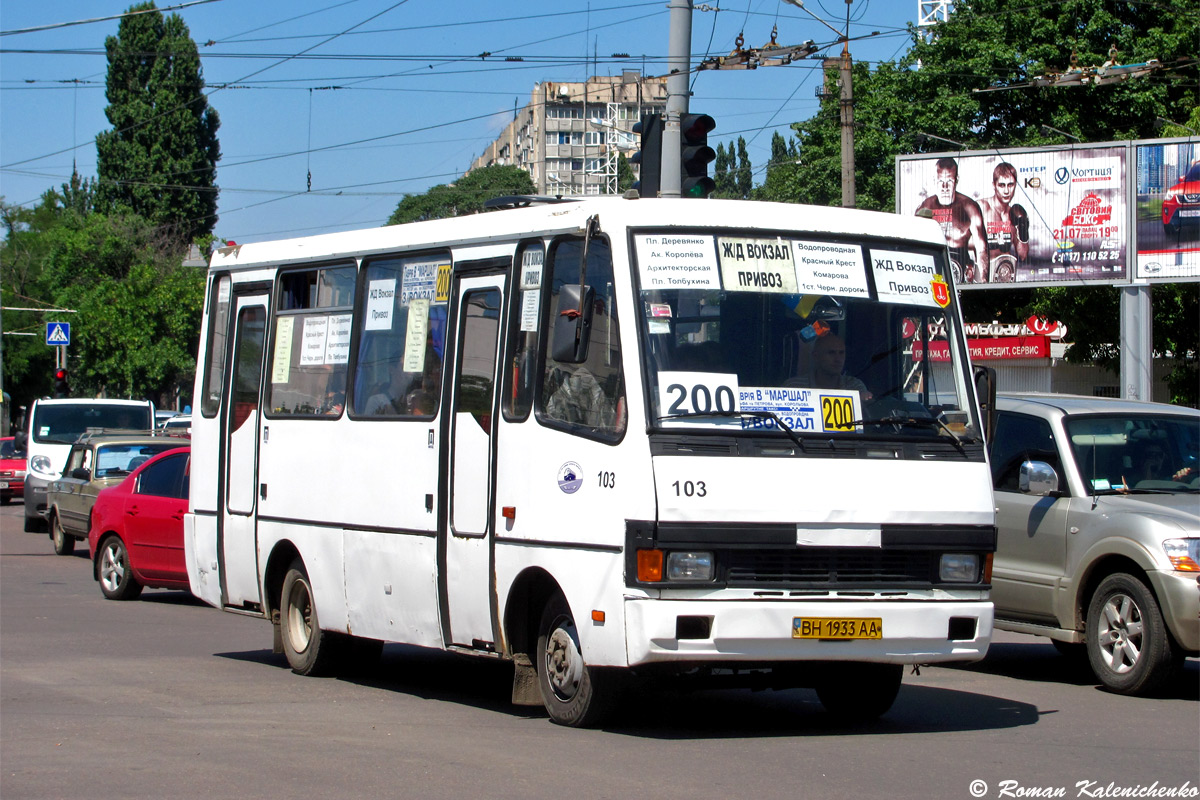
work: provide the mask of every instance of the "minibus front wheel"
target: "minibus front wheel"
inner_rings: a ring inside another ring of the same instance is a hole
[[[610,709],[614,686],[608,671],[588,666],[583,659],[577,630],[569,606],[561,593],[556,593],[547,603],[540,621],[536,656],[533,660],[538,673],[538,683],[545,708],[554,723],[574,727],[591,727],[602,721]]]

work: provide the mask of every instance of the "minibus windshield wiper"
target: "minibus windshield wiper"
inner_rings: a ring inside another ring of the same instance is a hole
[[[725,411],[718,410],[705,412],[691,411],[661,416],[657,418],[660,422],[664,420],[686,418],[709,417],[738,418],[749,417],[773,420],[779,428],[785,432],[788,436],[803,452],[805,448],[803,443],[797,434],[775,413],[767,410],[749,411],[751,410]]]
[[[932,417],[918,417],[893,415],[876,418],[864,418],[853,421],[851,425],[856,427],[860,425],[888,425],[916,427],[933,427],[946,433],[960,453],[967,455],[962,443],[962,439],[940,419]]]

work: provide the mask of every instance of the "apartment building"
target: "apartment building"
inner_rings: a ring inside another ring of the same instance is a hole
[[[471,165],[471,170],[490,165],[515,165],[529,172],[539,195],[586,195],[615,194],[617,190],[617,157],[622,151],[627,157],[638,149],[637,136],[631,130],[643,113],[664,113],[667,95],[666,77],[644,78],[638,70],[626,70],[619,76],[594,76],[583,82],[542,82],[535,85],[528,104],[514,113],[514,119]]]

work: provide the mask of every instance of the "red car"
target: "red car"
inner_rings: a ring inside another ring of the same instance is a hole
[[[1185,222],[1200,223],[1200,159],[1191,165],[1186,174],[1181,176],[1178,182],[1167,191],[1162,204],[1162,221],[1167,233],[1178,233]]]
[[[26,456],[24,451],[18,450],[13,437],[0,438],[0,503],[7,504],[14,498],[24,498],[24,482],[26,474]]]
[[[159,453],[134,470],[123,482],[100,492],[93,508],[88,536],[89,550],[93,563],[93,576],[105,597],[112,600],[137,599],[144,587],[189,589],[183,546],[183,519],[188,507],[190,447],[181,447]]]

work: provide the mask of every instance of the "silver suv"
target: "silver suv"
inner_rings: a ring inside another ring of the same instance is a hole
[[[995,432],[989,445],[997,509],[998,540],[991,581],[997,629],[1050,637],[1064,654],[1086,648],[1088,661],[1099,682],[1113,691],[1129,694],[1148,693],[1172,676],[1185,657],[1200,651],[1200,410],[1162,404],[1076,396],[999,394]]]

